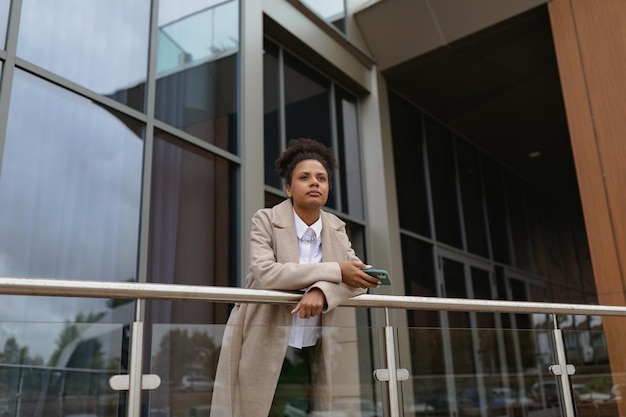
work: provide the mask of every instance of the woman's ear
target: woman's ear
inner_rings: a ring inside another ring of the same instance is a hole
[[[292,197],[290,189],[290,184],[287,184],[285,188],[286,190],[287,197],[290,198]]]

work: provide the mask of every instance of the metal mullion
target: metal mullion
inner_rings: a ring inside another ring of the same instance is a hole
[[[458,216],[461,234],[461,243],[463,250],[469,252],[467,240],[467,235],[465,225],[464,209],[463,204],[459,166],[457,144],[457,137],[454,133],[452,136],[452,149],[454,166],[455,182],[455,192],[457,200],[457,214]]]
[[[156,87],[156,57],[158,32],[158,0],[152,0],[150,14],[150,33],[145,102],[146,117],[145,122],[141,206],[141,213],[138,250],[137,282],[148,282],[147,272],[148,266],[149,227],[152,161],[154,134],[154,118]],[[128,366],[129,385],[128,390],[127,410],[128,416],[139,416],[141,412],[142,380],[143,376],[143,358],[145,346],[144,322],[145,320],[146,300],[137,298],[135,308],[135,319],[131,326]]]
[[[146,124],[147,118],[146,114],[121,103],[115,100],[95,92],[81,85],[64,78],[44,68],[17,57],[15,61],[15,66],[21,69],[45,80],[50,83],[77,94],[94,102],[110,108],[135,119]]]
[[[336,161],[340,161],[339,149],[338,145],[339,139],[338,125],[337,121],[336,106],[336,101],[335,96],[336,92],[334,83],[331,81],[330,86],[329,94],[331,133],[331,140],[334,156]],[[335,195],[336,203],[338,212],[343,212],[342,199],[342,181],[341,170],[337,169],[335,173],[335,179],[333,182],[333,186],[331,190]]]
[[[161,130],[174,136],[197,147],[235,163],[241,165],[242,161],[241,157],[233,154],[215,145],[205,141],[178,128],[152,117],[151,118],[152,127]]]
[[[284,52],[284,48],[277,43],[278,47],[278,98],[279,120],[279,140],[280,142],[279,147],[281,151],[285,149],[287,141],[286,134],[286,111],[285,107],[286,103],[285,93],[286,87],[285,89]]]
[[[2,171],[3,153],[5,144],[11,93],[14,75],[16,60],[16,54],[17,42],[22,5],[22,0],[13,0],[10,8],[6,44],[6,51],[4,65],[0,79],[0,174]]]

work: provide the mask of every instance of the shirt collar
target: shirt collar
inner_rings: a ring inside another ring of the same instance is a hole
[[[322,227],[322,219],[321,214],[317,221],[310,226],[306,225],[306,224],[297,214],[294,209],[294,216],[296,232],[298,238],[301,239],[306,231],[309,227],[313,229],[318,239],[321,235]]]

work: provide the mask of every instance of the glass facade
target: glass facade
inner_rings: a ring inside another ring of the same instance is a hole
[[[257,81],[263,83],[262,129],[241,128],[241,57],[250,52],[240,29],[241,9],[254,3],[234,0],[94,0],[89,2],[24,0],[0,3],[0,277],[231,287],[241,286],[244,231],[243,204],[272,206],[284,198],[284,186],[274,169],[274,161],[291,138],[312,137],[333,148],[339,163],[327,208],[345,221],[354,249],[364,262],[373,257],[370,241],[383,234],[398,238],[401,262],[391,266],[404,273],[393,293],[415,296],[593,304],[597,299],[580,205],[565,203],[537,186],[395,91],[390,91],[388,104],[391,138],[380,138],[394,150],[384,170],[395,177],[396,200],[379,202],[397,211],[398,225],[381,231],[381,219],[372,218],[367,193],[390,195],[368,183],[365,141],[364,103],[369,89],[335,67],[329,51],[303,46],[281,31],[264,32],[262,66]],[[111,388],[109,377],[129,374],[133,326],[140,321],[144,329],[143,372],[159,375],[162,384],[140,398],[142,415],[164,417],[207,416],[229,304],[72,297],[60,293],[56,297],[0,295],[0,416],[127,416],[128,396]],[[399,312],[403,326],[393,328],[399,368],[408,370],[409,379],[399,384],[401,416],[509,416],[556,415],[563,402],[558,379],[546,369],[557,361],[553,319],[557,320],[569,361],[577,366],[571,391],[580,415],[616,415],[623,386],[613,385],[606,338],[600,316],[492,313],[406,309]],[[351,314],[349,323],[328,330],[335,346],[332,359],[338,416],[390,416],[390,399],[384,382],[372,378],[373,371],[385,368],[386,333],[379,310],[362,308]],[[346,1],[300,2],[342,33],[348,34]],[[246,202],[243,175],[263,176],[265,202]],[[306,406],[297,394],[278,399],[280,417],[304,415]],[[287,363],[297,369],[299,357],[289,357]],[[263,172],[244,173],[248,163]],[[265,29],[278,24],[265,15]],[[259,161],[242,160],[255,152]]]
[[[413,295],[524,301],[594,303],[597,295],[591,286],[585,287],[583,282],[592,280],[588,249],[580,246],[587,242],[578,240],[585,230],[576,229],[583,224],[580,206],[562,202],[534,186],[410,103],[390,91],[390,107],[406,295]],[[505,394],[517,393],[529,409],[523,412],[560,405],[556,397],[541,405],[537,404],[540,392],[537,372],[530,369],[546,367],[555,360],[545,331],[529,332],[524,329],[544,330],[551,319],[544,315],[507,315],[484,313],[413,311],[408,313],[408,322],[412,329],[408,341],[411,351],[422,352],[430,359],[425,367],[422,355],[417,353],[407,367],[415,379],[432,382],[425,392],[422,384],[416,384],[409,398],[455,397],[457,407],[485,405],[477,415],[511,415],[505,410],[497,411],[497,404]],[[606,351],[592,346],[605,344],[601,332],[595,333],[596,341],[592,342],[591,330],[586,317],[576,325],[567,325],[578,320],[573,316],[562,316],[560,327],[578,329],[584,336],[570,337],[565,340],[569,356],[581,358],[582,368],[594,363],[608,373]],[[555,384],[553,375],[541,376]],[[524,397],[534,389],[534,399]],[[607,384],[601,375],[599,385]],[[587,352],[584,360],[578,352]],[[602,326],[599,317],[594,325]],[[591,390],[588,383],[583,389]]]
[[[240,170],[238,125],[239,1],[168,2],[99,0],[86,2],[0,1],[0,51],[2,119],[0,134],[0,277],[233,286],[239,285]],[[147,325],[146,340],[157,338],[161,331],[158,323],[224,323],[228,314],[228,304],[155,302],[119,299],[1,295],[0,352],[0,415],[126,416],[127,398],[123,391],[114,391],[109,384],[110,376],[128,373],[132,323],[138,318]],[[178,340],[161,341],[154,356],[147,352],[149,370],[152,355],[162,364],[162,352],[177,348]],[[188,373],[163,373],[163,378],[181,378]],[[165,361],[177,366],[175,356]]]
[[[365,217],[363,202],[363,188],[362,181],[357,97],[305,62],[273,42],[265,39],[264,48],[264,119],[265,123],[264,150],[265,184],[273,189],[275,196],[283,189],[282,181],[275,171],[274,162],[289,140],[304,137],[316,139],[333,149],[340,168],[333,175],[333,184],[326,207],[352,217],[361,222]],[[273,205],[277,200],[268,196],[266,205]]]
[[[237,65],[239,45],[238,26],[238,0],[225,1],[207,0],[191,3],[170,0],[159,2],[159,22],[156,61],[155,118],[211,144],[233,153],[238,153],[237,122]]]
[[[64,0],[52,3],[44,0],[22,0],[17,49],[17,56],[74,83],[140,111],[145,111],[145,96],[148,61],[150,3],[144,0],[117,0],[113,2],[100,1],[76,4],[72,1]],[[116,38],[124,41],[116,43]]]

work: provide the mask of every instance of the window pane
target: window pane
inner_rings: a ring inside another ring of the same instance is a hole
[[[284,56],[285,68],[284,66],[286,135],[287,140],[304,137],[316,139],[328,146],[333,148],[331,126],[330,95],[330,81],[319,74],[285,51]],[[337,208],[337,200],[334,187],[330,193],[327,206],[331,208]]]
[[[265,40],[264,45],[264,142],[264,148],[265,184],[279,189],[283,188],[282,180],[276,171],[274,162],[281,152],[280,121],[279,52],[277,45]]]
[[[483,179],[485,188],[487,209],[489,224],[489,230],[491,241],[491,246],[494,260],[502,263],[511,264],[509,232],[506,205],[506,195],[504,190],[501,166],[489,158],[484,158],[482,162],[483,174]]]
[[[159,4],[159,32],[157,54],[157,83],[155,115],[158,119],[212,144],[234,153],[238,152],[237,139],[237,84],[239,37],[239,2],[207,0],[192,3],[175,0],[161,0]]]
[[[441,125],[429,118],[425,118],[425,132],[427,144],[432,198],[437,240],[457,247],[462,248],[458,201],[456,188],[454,152],[451,132]]]
[[[239,286],[236,263],[237,243],[236,170],[227,160],[161,132],[156,132],[153,153],[153,165],[151,199],[149,259],[148,277],[150,282],[174,284],[199,285]],[[226,320],[227,304],[150,302],[154,321],[165,322],[205,323]]]
[[[528,224],[534,264],[534,272],[539,275],[546,278],[550,277],[546,248],[544,225],[544,216],[540,198],[540,194],[537,189],[526,183],[524,186],[524,197],[528,219]],[[562,259],[562,254],[559,252],[558,258]]]
[[[324,20],[338,29],[343,33],[346,33],[345,4],[345,0],[300,0]]]
[[[526,209],[524,202],[522,186],[520,179],[509,171],[505,171],[504,174],[507,197],[507,205],[509,213],[512,240],[514,252],[514,266],[532,272],[532,260],[530,250],[531,243],[528,228],[528,223]]]
[[[420,112],[393,94],[389,94],[389,100],[392,136],[393,140],[394,163],[400,226],[404,229],[425,236],[431,237],[425,174],[424,165],[424,143],[422,129],[422,117]]]
[[[489,256],[487,244],[487,237],[485,220],[483,190],[481,176],[481,167],[479,155],[477,149],[462,140],[457,140],[456,142],[459,182],[461,194],[467,250],[473,253],[487,257]]]
[[[0,48],[5,49],[6,36],[8,27],[8,18],[11,1],[4,1],[0,3]]]
[[[144,93],[147,68],[150,6],[150,2],[143,0],[95,0],[89,1],[57,0],[23,0],[17,50],[18,56],[76,83],[138,110],[144,110]]]
[[[358,112],[356,98],[341,89],[336,88],[335,93],[338,148],[339,154],[339,166],[341,181],[341,211],[360,219],[364,219],[361,166],[358,123]]]
[[[416,239],[401,235],[403,270],[405,281],[405,287],[406,295],[429,296],[434,297],[438,296],[436,280],[433,264],[433,260],[432,245],[428,243]],[[431,327],[435,328],[440,327],[440,322],[438,312],[429,310],[407,310],[409,327]]]
[[[138,239],[143,147],[142,128],[138,123],[17,69],[14,77],[0,180],[0,276],[76,279],[106,281],[130,281],[135,280]],[[25,319],[21,314],[40,314],[54,304],[46,318],[52,321],[75,317],[78,312],[96,310],[77,306],[101,305],[104,301],[74,299],[42,303],[31,296],[28,305],[38,306],[30,310],[24,300],[19,308],[9,308],[8,304],[19,299],[14,297],[1,302],[7,308],[5,318],[14,316]]]
[[[457,312],[451,311],[447,313],[449,323],[451,343],[454,357],[454,370],[455,374],[472,374],[476,371],[473,352],[471,332],[461,330],[470,328],[470,314],[466,312]],[[467,292],[464,267],[463,264],[446,258],[442,258],[442,266],[444,275],[445,287],[445,296],[449,298],[468,298]]]

